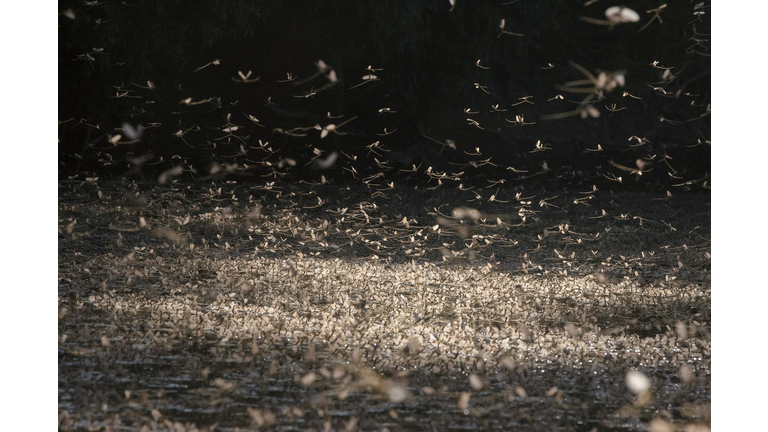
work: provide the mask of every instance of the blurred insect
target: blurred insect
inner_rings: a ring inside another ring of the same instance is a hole
[[[620,71],[616,72],[607,72],[601,71],[596,77],[586,69],[578,64],[571,61],[570,64],[585,76],[586,79],[567,82],[563,85],[556,85],[555,87],[561,90],[572,93],[587,93],[589,94],[585,99],[581,101],[576,109],[568,112],[543,116],[543,118],[547,120],[563,118],[578,114],[583,118],[592,117],[596,118],[600,116],[600,112],[590,104],[594,100],[602,100],[604,92],[610,92],[619,86],[625,86],[625,81],[624,72]],[[580,87],[585,85],[588,87]]]
[[[501,19],[499,26],[500,30],[501,28],[501,33],[496,37],[498,38],[502,36],[500,35],[507,34],[514,36],[522,37],[525,35],[523,34],[510,32],[505,30],[505,19]]]
[[[258,126],[262,127],[262,128],[266,127],[264,125],[260,124],[259,120],[254,116],[249,114],[245,114],[243,111],[243,115],[247,117],[247,118]]]
[[[369,65],[367,69],[366,67],[366,71],[369,71],[370,73],[363,76],[362,78],[362,82],[354,86],[350,87],[350,89],[352,89],[363,85],[369,82],[377,81],[379,80],[378,76],[373,73],[378,70],[383,70],[381,69],[374,69],[370,66]]]
[[[537,140],[534,150],[533,150],[528,153],[532,153],[539,152],[552,149],[552,147],[547,147],[546,144],[542,144],[541,140]]]
[[[484,130],[485,129],[481,127],[477,121],[468,118],[467,120],[469,123],[469,124],[473,125],[482,130]]]
[[[100,24],[112,21],[112,19],[107,20],[103,20],[99,18],[100,19],[95,19],[94,22],[96,23],[96,27],[95,25],[94,29],[98,27]]]
[[[338,158],[339,153],[334,151],[328,155],[325,159],[319,159],[317,156],[314,160],[315,165],[320,169],[327,169],[333,166]],[[321,153],[317,153],[318,157]]]
[[[603,150],[603,149],[600,144],[597,144],[597,148],[595,149],[591,149],[587,148],[586,151],[595,152],[602,152]]]
[[[478,83],[474,83],[475,88],[481,90],[487,94],[491,95],[489,94],[491,93],[487,90],[487,86],[483,86]]]
[[[506,201],[499,200],[497,197],[499,190],[499,188],[497,188],[497,192],[495,194],[491,195],[488,201],[491,202],[507,203],[509,202],[508,200]]]
[[[388,131],[387,128],[384,128],[384,132],[382,133],[377,133],[378,136],[384,136],[392,134],[396,131],[397,131],[397,129],[391,130],[393,131]]]
[[[637,141],[637,144],[630,144],[629,146],[630,148],[637,147],[649,144],[651,144],[651,141],[643,137],[639,137],[635,135],[634,135],[627,139],[630,143],[633,139]]]
[[[223,126],[221,130],[227,134],[227,135],[214,139],[214,141],[218,141],[226,138],[227,142],[231,142],[229,138],[235,138],[239,140],[244,144],[246,143],[242,138],[234,133],[242,127],[231,123],[231,114],[227,114],[227,123]]]
[[[635,370],[631,370],[626,373],[626,377],[625,379],[627,387],[634,393],[639,395],[648,392],[651,388],[652,383],[644,374]]]
[[[381,157],[382,155],[375,150],[385,151],[389,151],[391,150],[386,150],[380,147],[380,141],[377,141],[365,147],[369,149],[368,156],[372,153],[376,154],[377,156]]]
[[[322,128],[320,136],[321,139],[325,138],[328,134],[328,133],[332,132],[337,133],[336,130],[336,125],[334,124],[328,124],[328,125]],[[321,127],[317,124],[316,129],[318,129]]]
[[[510,170],[516,173],[525,173],[529,171],[525,170],[520,170],[515,168],[511,166],[509,166],[505,169]]]
[[[580,19],[593,24],[609,26],[609,30],[618,24],[623,23],[637,22],[640,18],[637,12],[629,8],[621,6],[612,6],[605,10],[605,15],[608,20],[602,20],[589,17],[581,16]]]
[[[132,84],[137,87],[145,89],[155,89],[155,86],[153,82],[151,81],[147,81],[147,86],[143,86],[133,83]]]
[[[533,97],[534,96],[524,96],[524,97],[517,98],[521,101],[511,105],[512,106],[516,106],[525,103],[534,104],[533,102],[528,100],[529,99]]]
[[[374,157],[374,160],[379,168],[385,170],[389,170],[393,168],[392,166],[388,165],[387,164],[388,161],[379,161],[378,158]]]
[[[667,122],[673,125],[680,125],[684,122],[673,120],[668,119],[662,116],[660,118],[659,116],[659,121],[663,123],[663,122]]]
[[[163,172],[158,178],[158,184],[165,184],[169,181],[174,177],[181,174],[183,172],[183,168],[181,166],[177,166]]]
[[[477,161],[470,161],[468,164],[474,168],[478,168],[485,165],[497,166],[497,165],[489,161],[493,158],[488,158],[488,159]]]
[[[338,129],[357,118],[357,115],[337,125],[333,124],[329,124],[324,127],[319,126],[321,125],[316,125],[314,128],[321,131],[320,139],[325,138],[328,134],[332,132],[339,135],[344,135],[344,133],[338,132]]]
[[[105,3],[101,3],[97,1],[89,1],[85,0],[82,2],[84,6],[88,6],[84,9],[87,10],[99,5],[103,5]]]
[[[694,6],[694,11],[693,15],[697,18],[695,20],[690,23],[693,23],[697,21],[702,22],[700,17],[706,13],[703,11],[697,10],[706,7],[711,7],[709,6],[705,6],[704,2],[701,2]]]
[[[97,59],[90,54],[99,54],[110,55],[108,54],[103,52],[105,48],[92,48],[92,51],[88,53],[84,54],[80,54],[75,56],[75,60],[84,60],[88,61],[91,66],[92,67],[93,67],[93,63],[91,63]]]
[[[293,97],[300,98],[309,98],[314,96],[318,93],[311,89],[310,90],[310,91],[302,95],[293,95]]]
[[[706,56],[710,55],[694,49],[695,48],[701,46],[705,51],[709,51],[709,47],[703,44],[702,42],[708,42],[710,39],[703,39],[692,37],[688,40],[696,43],[687,48],[686,53],[694,53]]]
[[[84,60],[88,61],[91,66],[92,67],[93,67],[92,62],[95,61],[95,58],[88,53],[84,54],[80,54],[75,56],[76,57],[75,60]]]
[[[290,73],[287,73],[287,79],[285,80],[277,80],[277,82],[281,83],[286,82],[290,82],[295,80],[297,78]]]
[[[614,23],[618,23],[637,22],[640,18],[638,14],[633,10],[626,7],[620,6],[612,6],[605,10],[605,15],[610,21]],[[667,5],[663,5],[660,9],[662,9]]]
[[[599,117],[600,113],[597,109],[590,105],[586,105],[577,110],[579,113],[582,119],[584,119],[588,116],[595,118]]]
[[[250,79],[252,72],[250,69],[247,74],[243,74],[242,71],[238,71],[238,74],[240,78],[239,80],[233,77],[232,80],[236,82],[248,83],[257,82],[260,78],[261,77],[257,77],[253,79]]]
[[[214,100],[214,98],[208,98],[203,100],[197,101],[193,101],[191,97],[188,98],[183,100],[178,103],[181,105],[187,105],[191,106],[194,105],[198,105],[208,103]]]
[[[524,119],[524,117],[521,113],[521,115],[516,115],[514,121],[507,119],[505,119],[507,122],[519,124],[520,126],[529,125],[535,124],[537,122],[530,122],[526,123]]]
[[[138,141],[141,137],[145,128],[140,124],[135,128],[129,123],[126,122],[122,124],[122,129],[126,136],[132,141]]]
[[[185,131],[179,130],[175,133],[171,135],[181,139],[185,144],[191,148],[195,148],[195,147],[191,145],[184,139],[184,135],[189,132],[192,131],[198,131],[201,129],[197,126],[193,126],[188,129]]]
[[[210,62],[203,66],[199,67],[192,72],[196,72],[205,68],[211,65],[220,65],[220,59],[215,59],[214,61]]]
[[[312,80],[321,75],[325,75],[329,82],[317,90],[316,91],[312,90],[308,93],[303,96],[293,96],[296,97],[309,97],[314,95],[318,92],[322,91],[334,85],[339,81],[336,72],[322,60],[318,60],[315,64],[318,70],[318,72],[303,80],[292,83],[295,85],[301,85],[306,83]]]
[[[305,137],[309,135],[304,132],[306,130],[312,129],[315,127],[301,128],[303,127],[299,127],[289,130],[285,130],[281,128],[274,128],[272,132],[287,135],[297,137]]]
[[[661,11],[667,7],[667,4],[664,4],[655,9],[647,10],[646,13],[654,13],[653,17],[637,32],[641,32],[647,27],[656,19],[658,18],[660,24],[663,23],[663,22],[660,16]]]

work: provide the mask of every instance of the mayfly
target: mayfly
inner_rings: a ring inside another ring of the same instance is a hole
[[[343,122],[338,125],[333,124],[329,124],[324,127],[319,126],[321,125],[316,125],[314,128],[322,131],[321,132],[320,139],[324,138],[331,132],[335,133],[339,135],[344,135],[344,133],[338,132],[338,129],[357,118],[357,115]]]
[[[594,24],[607,26],[611,29],[618,24],[625,23],[636,22],[640,20],[640,16],[633,10],[629,8],[621,6],[613,6],[605,9],[605,15],[608,20],[602,20],[584,16],[579,17],[582,20]]]
[[[338,157],[338,152],[334,152],[331,153],[324,159],[315,158],[315,165],[320,169],[328,169],[334,165]]]
[[[380,81],[379,80],[378,76],[372,73],[371,73],[364,75],[362,78],[362,82],[351,87],[349,89],[353,89],[361,86],[369,82],[378,81]]]
[[[215,59],[214,61],[207,63],[207,64],[197,68],[192,72],[196,72],[201,70],[211,65],[220,65],[220,59]]]
[[[335,84],[338,80],[338,78],[335,71],[330,67],[322,60],[317,60],[319,61],[315,63],[318,70],[319,71],[304,80],[292,83],[295,85],[300,85],[308,82],[319,76],[327,73],[326,78],[331,82],[327,85],[320,89],[321,90],[328,86]]]
[[[501,37],[501,35],[505,34],[509,34],[509,35],[521,37],[525,35],[523,34],[510,32],[505,30],[505,19],[501,19],[499,26],[499,27],[501,31],[497,37],[497,38]]]
[[[245,74],[244,75],[242,71],[238,71],[239,79],[233,77],[232,80],[236,82],[249,83],[257,82],[260,78],[261,77],[257,77],[252,79],[249,77],[252,75],[252,71],[250,70]]]
[[[639,158],[635,161],[637,169],[632,168],[620,165],[616,163],[612,160],[609,160],[609,164],[615,167],[628,172],[632,174],[642,175],[642,173],[651,171],[648,169],[644,169],[652,166],[652,162],[644,160]]]
[[[135,129],[130,123],[124,122],[122,126],[123,131],[128,138],[132,141],[138,141],[141,137],[145,128],[141,125],[138,125]]]

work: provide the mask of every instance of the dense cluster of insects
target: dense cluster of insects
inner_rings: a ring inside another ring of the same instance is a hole
[[[88,131],[74,170],[59,186],[59,430],[190,430],[442,430],[450,428],[562,430],[623,428],[709,430],[711,375],[711,232],[708,166],[692,167],[709,150],[710,107],[705,96],[688,91],[695,78],[682,74],[685,67],[651,60],[641,68],[658,81],[637,83],[629,65],[605,70],[576,60],[542,59],[535,71],[555,77],[545,91],[523,92],[494,57],[473,58],[469,97],[416,124],[407,122],[415,108],[391,90],[400,73],[375,61],[354,71],[330,54],[275,76],[261,73],[258,64],[234,66],[223,56],[213,56],[187,71],[198,83],[218,77],[258,103],[206,93],[204,87],[173,87],[156,79],[115,85],[109,100],[129,113],[115,124],[100,125],[85,118],[62,120],[60,128]],[[609,34],[636,24],[638,34],[665,23],[666,4],[643,13],[617,6],[574,18]],[[631,128],[636,113],[670,101],[686,102],[684,108],[654,119],[657,128],[647,133]],[[704,3],[696,5],[685,42],[692,56],[709,56],[707,35],[700,33]],[[493,37],[501,43],[531,37],[509,19],[493,18]],[[623,123],[618,143],[592,139],[594,129]],[[109,48],[95,48],[73,59],[88,66],[111,54]],[[686,144],[661,141],[668,131],[696,132]],[[171,105],[171,122],[152,111]],[[450,0],[445,13],[461,13],[463,6]],[[83,2],[85,10],[95,13],[104,3]],[[81,12],[67,9],[61,19],[75,20]],[[94,25],[101,30],[111,20],[97,17]]]

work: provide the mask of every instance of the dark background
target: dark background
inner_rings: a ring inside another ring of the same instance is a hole
[[[670,2],[647,28],[658,2],[628,1],[623,4],[640,14],[640,22],[603,27],[580,18],[605,19],[604,11],[614,3],[555,0],[544,2],[458,1],[453,11],[448,1],[239,1],[214,2],[188,1],[60,2],[59,28],[59,178],[130,178],[151,181],[174,166],[184,168],[179,178],[189,181],[215,179],[270,181],[276,179],[342,182],[368,178],[381,172],[388,181],[430,181],[430,176],[407,172],[413,163],[434,172],[461,173],[464,181],[523,181],[540,172],[536,180],[571,179],[626,188],[708,188],[710,170],[710,3]],[[602,114],[598,118],[575,116],[549,120],[543,117],[575,110],[588,94],[568,93],[557,87],[585,78],[573,62],[593,73],[623,71],[626,83],[592,105]],[[639,177],[610,165],[609,161],[632,168],[642,158],[653,162],[652,170]],[[329,80],[322,75],[297,86],[317,72],[320,59],[335,71],[339,83],[324,89]],[[320,153],[322,159],[335,151],[340,155],[335,166],[321,171],[310,161]],[[131,141],[121,129],[125,123],[146,128],[139,141]],[[322,140],[314,125],[339,124],[354,119]],[[372,66],[379,80],[355,87]],[[259,80],[251,83],[237,82],[239,71]],[[505,30],[522,35],[501,34],[500,20],[505,19]],[[192,105],[179,103],[186,99],[208,102]],[[537,141],[551,149],[534,152]],[[624,176],[621,185],[607,178]],[[231,137],[223,128],[237,126]],[[526,125],[513,122],[522,115]],[[283,83],[289,73],[297,79]]]

